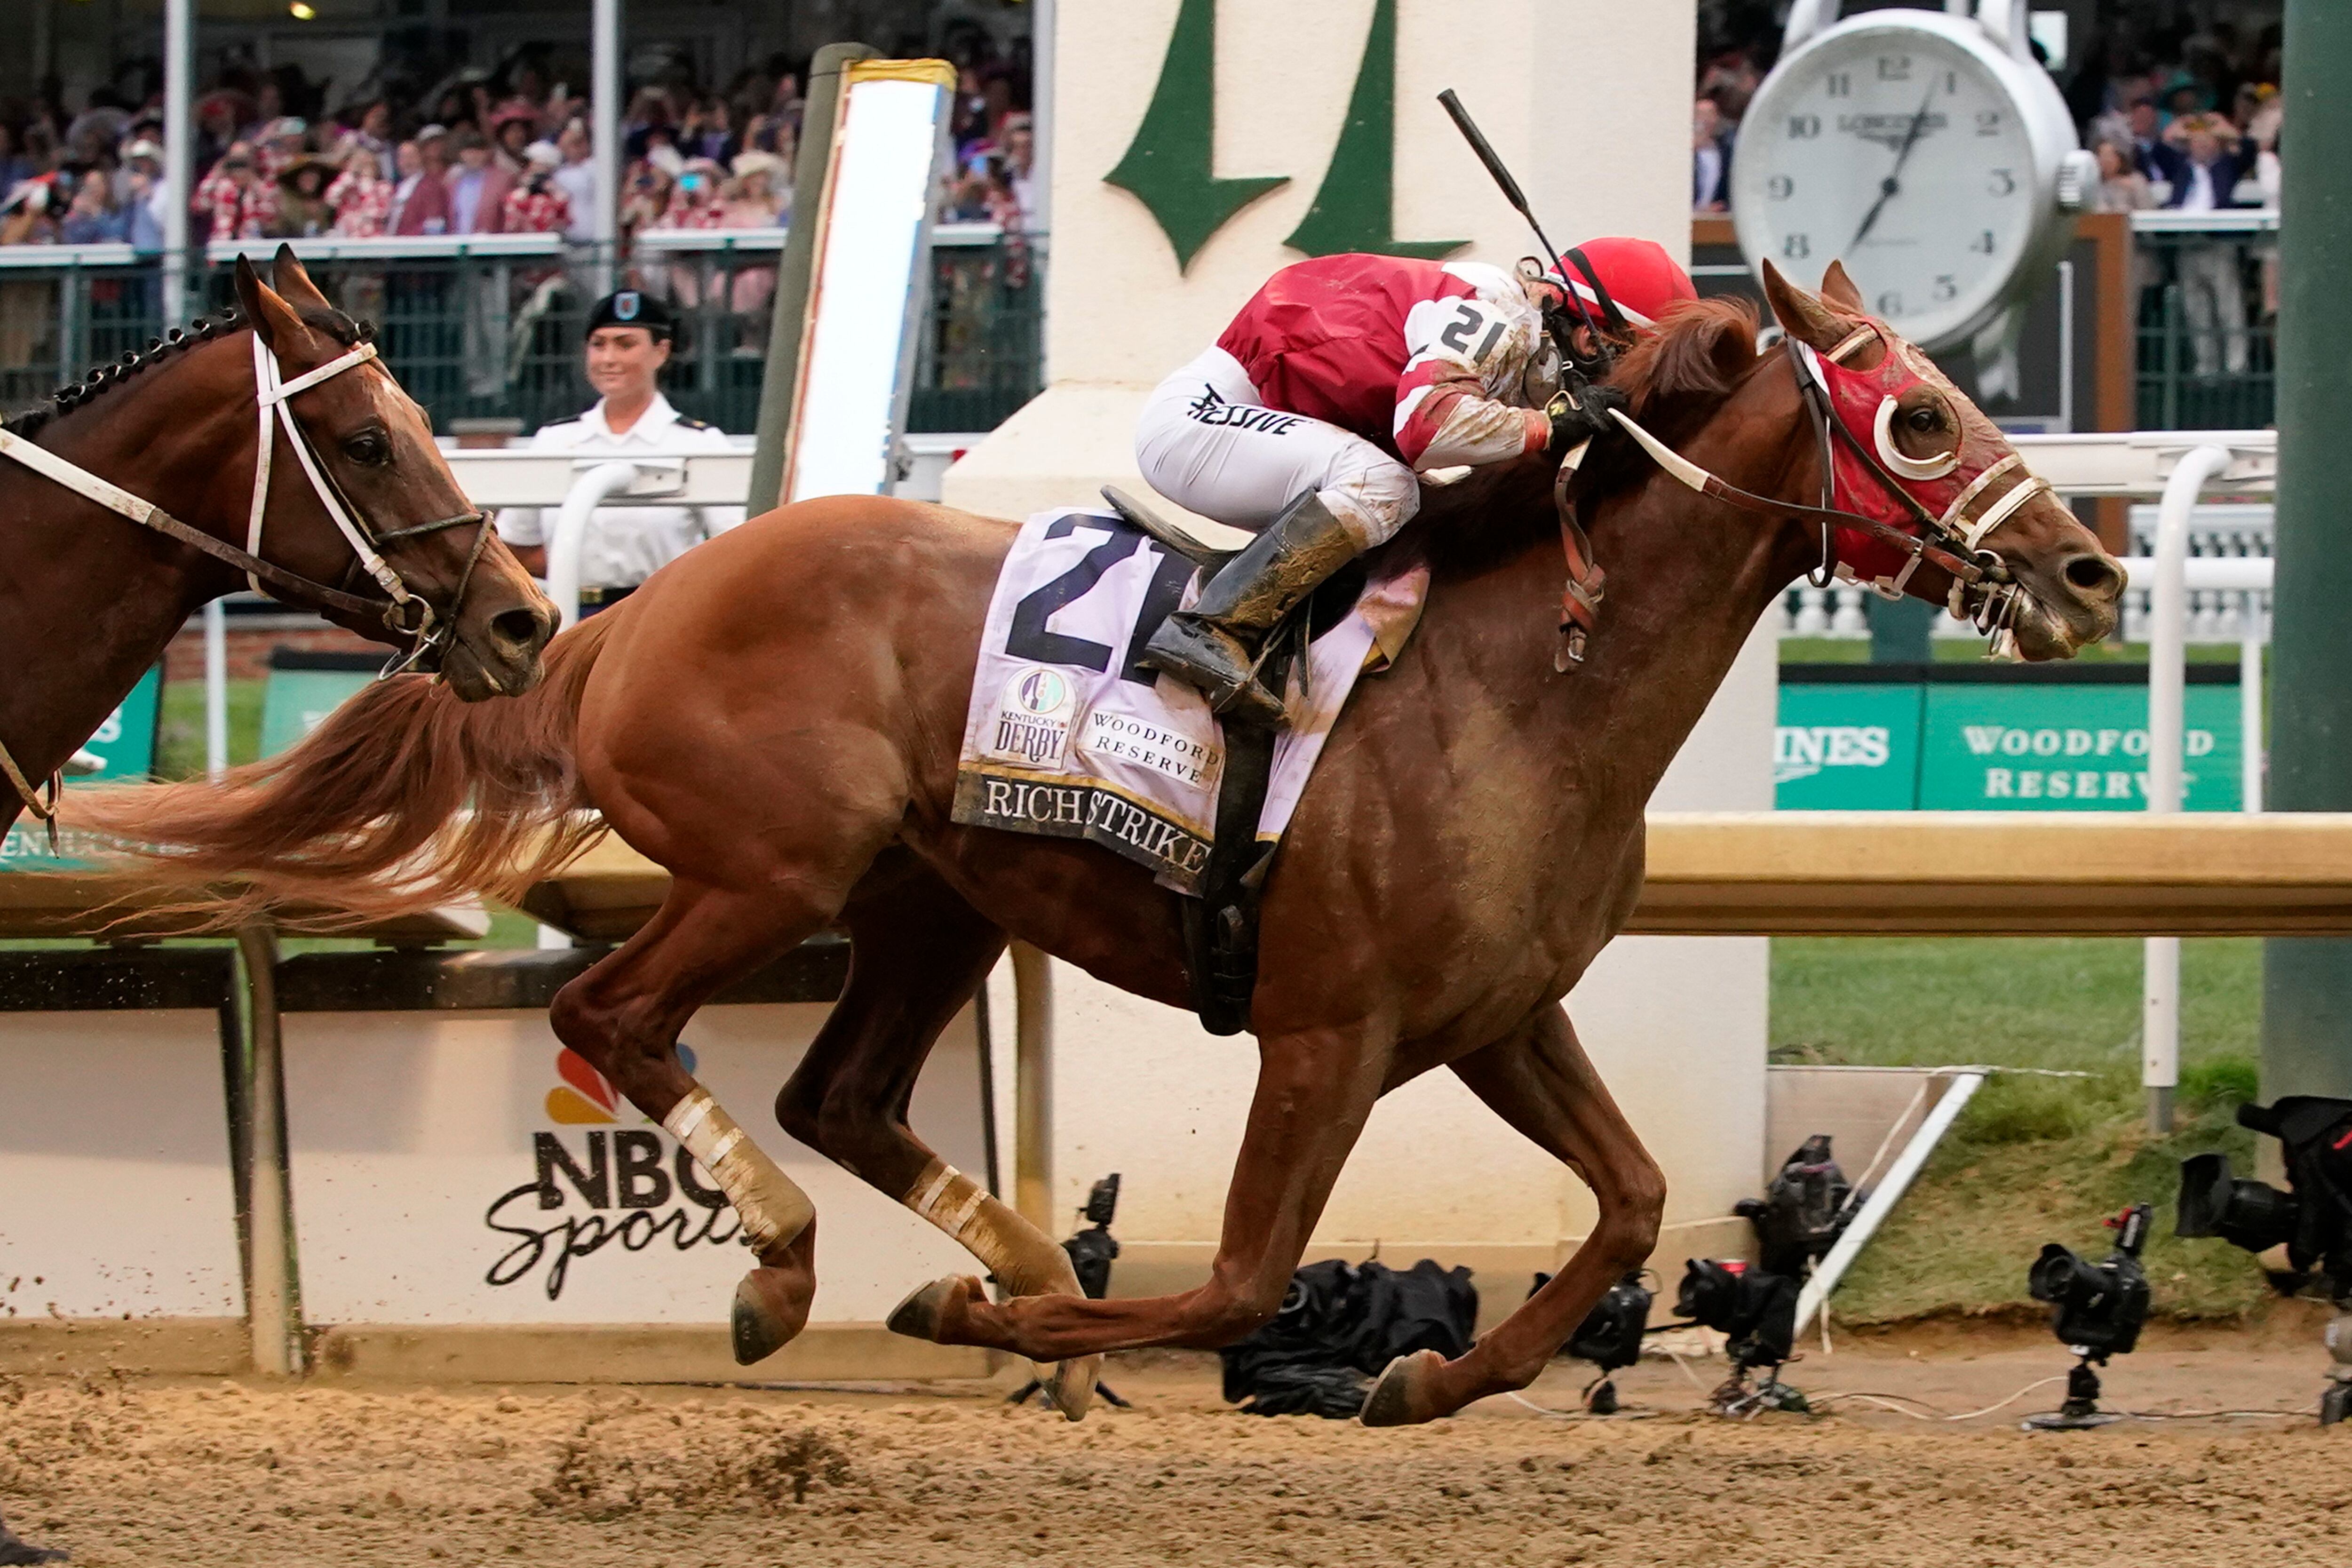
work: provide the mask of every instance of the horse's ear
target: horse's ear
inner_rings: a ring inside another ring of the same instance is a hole
[[[1858,315],[1867,314],[1861,293],[1843,266],[1842,259],[1832,259],[1824,274],[1821,293],[1822,299],[1832,304]]]
[[[235,267],[235,286],[241,307],[262,342],[275,353],[283,353],[301,340],[307,329],[283,298],[262,281],[247,258],[240,254]]]
[[[1820,298],[1790,282],[1768,258],[1762,263],[1765,294],[1774,315],[1788,335],[1822,353],[1833,348],[1853,331],[1852,323],[1841,318]]]
[[[305,304],[332,310],[331,304],[310,279],[289,245],[281,243],[273,261],[271,285],[277,293],[299,310]]]

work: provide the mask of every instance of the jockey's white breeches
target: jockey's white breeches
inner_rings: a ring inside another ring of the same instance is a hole
[[[1136,449],[1141,473],[1150,487],[1184,508],[1217,521],[1255,531],[1267,525],[1301,494],[1312,490],[1364,548],[1385,542],[1416,513],[1420,500],[1418,480],[1410,468],[1361,437],[1324,421],[1265,406],[1238,361],[1213,345],[1192,362],[1168,376],[1151,394],[1139,420]]]

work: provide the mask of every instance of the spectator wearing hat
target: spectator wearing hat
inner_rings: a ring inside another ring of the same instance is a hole
[[[460,234],[499,232],[507,196],[513,187],[513,176],[495,162],[489,143],[470,125],[459,126],[453,138],[458,162],[448,175],[450,232]]]
[[[396,187],[383,176],[375,151],[356,139],[347,145],[340,171],[325,191],[325,201],[332,215],[331,233],[344,237],[374,237],[386,233]]]
[[[264,182],[274,184],[278,175],[307,153],[308,123],[297,117],[281,116],[268,122],[262,129],[255,143],[256,165]]]
[[[625,289],[600,300],[589,316],[584,351],[586,377],[600,399],[580,417],[542,426],[529,440],[530,449],[593,457],[730,450],[732,445],[723,432],[678,413],[658,389],[657,379],[672,351],[676,319],[658,297]],[[602,507],[593,514],[583,544],[580,573],[583,615],[592,614],[626,595],[653,573],[696,543],[742,521],[740,507]],[[547,572],[546,549],[558,509],[514,508],[500,512],[498,530],[529,571],[543,577]]]
[[[390,232],[402,236],[440,235],[452,232],[450,194],[447,180],[447,132],[439,124],[428,124],[397,150],[401,177],[394,192],[390,218]]]
[[[163,149],[158,142],[142,138],[123,148],[120,195],[126,236],[134,247],[142,252],[159,252],[163,247],[165,206],[169,196],[163,179]]]
[[[277,210],[263,230],[268,237],[295,238],[314,237],[330,232],[335,216],[327,197],[327,188],[339,173],[330,159],[306,153],[287,164],[277,175],[278,195]]]
[[[233,142],[194,194],[192,208],[206,224],[208,239],[260,238],[275,215],[277,194],[273,184],[261,178],[255,152],[247,142]]]
[[[566,231],[571,221],[571,197],[554,177],[562,162],[561,151],[551,142],[532,142],[524,150],[525,174],[507,195],[499,226],[506,232],[560,233]]]
[[[731,163],[733,179],[724,187],[725,198],[720,226],[735,228],[775,226],[789,189],[783,185],[784,161],[773,153],[752,149],[738,154]]]
[[[529,105],[510,101],[494,113],[490,124],[490,134],[494,146],[494,161],[511,177],[520,177],[528,167],[527,150],[537,137],[538,116]]]

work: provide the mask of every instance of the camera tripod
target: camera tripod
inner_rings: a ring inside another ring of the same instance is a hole
[[[2059,1410],[2029,1416],[2020,1424],[2023,1430],[2080,1430],[2098,1427],[2126,1419],[2123,1414],[2103,1410],[2097,1405],[2102,1385],[2093,1364],[2095,1356],[2085,1352],[2068,1374],[2066,1397]]]

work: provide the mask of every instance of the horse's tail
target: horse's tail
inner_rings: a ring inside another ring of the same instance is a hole
[[[446,685],[424,675],[398,676],[367,686],[285,754],[230,770],[220,781],[73,791],[65,802],[64,825],[99,833],[121,862],[209,891],[173,906],[220,930],[287,905],[339,910],[332,918],[296,920],[309,929],[346,928],[433,909],[476,892],[512,901],[603,834],[602,820],[588,812],[574,763],[582,692],[622,605],[558,637],[547,649],[547,678],[524,696],[464,703]]]

